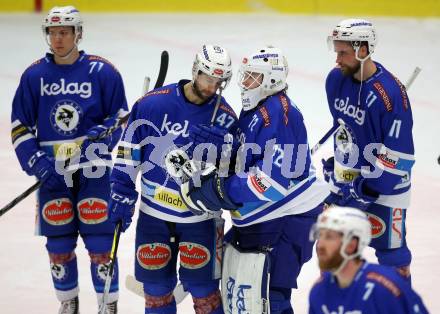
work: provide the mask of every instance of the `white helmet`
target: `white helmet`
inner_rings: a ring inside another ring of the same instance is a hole
[[[371,242],[371,225],[366,214],[362,211],[356,208],[331,206],[318,216],[317,222],[313,228],[314,233],[319,231],[321,229],[327,229],[343,233],[342,245],[340,252],[341,256],[346,260],[355,258],[355,257],[360,256],[363,250]],[[356,252],[348,256],[345,251],[347,246],[354,237],[358,237],[358,248]]]
[[[259,50],[248,57],[243,58],[239,71],[238,84],[241,90],[242,106],[245,111],[255,108],[261,100],[278,92],[285,89],[287,85],[286,81],[288,73],[288,67],[287,60],[280,49],[268,46]],[[251,78],[258,83],[258,86],[249,88],[249,85],[245,86],[244,82],[249,83],[249,78]],[[261,84],[256,81],[261,79]],[[258,73],[257,77],[254,76]]]
[[[232,64],[230,56],[226,49],[219,46],[213,45],[204,45],[201,52],[197,53],[194,61],[192,70],[193,82],[194,83],[200,71],[201,72],[212,77],[218,78],[225,81],[222,87],[224,89],[229,82],[232,76]]]
[[[368,56],[363,59],[364,60],[371,56],[374,51],[377,44],[377,36],[376,31],[371,22],[361,19],[347,19],[340,22],[334,29],[331,36],[328,36],[328,40],[329,48],[332,49],[333,47],[333,41],[348,41],[352,43],[353,47],[356,51],[356,58],[358,58],[357,50],[359,49],[361,42],[367,42],[369,52]]]
[[[70,26],[74,27],[75,39],[75,43],[78,44],[82,37],[82,27],[83,21],[79,12],[74,6],[65,6],[63,7],[54,7],[50,10],[48,14],[44,19],[42,25],[43,34],[47,38],[48,31],[48,27],[57,26]]]

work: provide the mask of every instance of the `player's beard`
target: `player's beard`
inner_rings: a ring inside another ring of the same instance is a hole
[[[361,64],[359,61],[353,66],[351,66],[345,65],[340,67],[341,71],[344,76],[352,76],[357,73],[360,70]]]
[[[321,258],[319,258],[319,266],[322,271],[332,271],[338,269],[344,260],[339,251],[335,251],[332,255],[328,256],[329,257],[324,260],[321,256]]]
[[[214,95],[210,95],[208,96],[204,95],[202,91],[200,89],[197,83],[197,81],[196,79],[192,85],[192,89],[194,93],[198,97],[204,102],[213,96]]]

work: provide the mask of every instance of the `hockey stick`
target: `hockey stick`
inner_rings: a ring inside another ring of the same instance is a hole
[[[328,139],[334,135],[337,131],[344,123],[342,119],[338,119],[338,125],[334,125],[331,129],[329,129],[323,137],[319,140],[317,144],[315,144],[311,150],[311,154],[313,155]],[[406,84],[404,85],[406,90],[410,90],[409,89],[421,71],[421,68],[417,66],[409,78]]]
[[[0,217],[10,210],[29,195],[35,191],[40,187],[41,183],[42,182],[38,181],[23,192],[6,205],[0,209]],[[158,76],[156,81],[155,88],[161,87],[163,84],[167,73],[169,60],[169,56],[167,51],[163,51],[161,55],[161,60],[159,72]],[[102,139],[108,136],[128,121],[130,114],[128,114],[118,119],[116,123],[105,131],[100,134],[96,138],[92,138],[89,140],[96,141]],[[70,158],[66,160],[66,164],[69,164]]]
[[[128,290],[141,297],[145,297],[144,296],[143,284],[135,279],[135,277],[131,275],[126,275],[125,285]],[[184,290],[183,285],[180,283],[174,288],[173,293],[176,303],[176,304],[180,304],[188,294],[188,292]]]
[[[98,313],[101,314],[106,314],[107,308],[107,304],[108,298],[111,282],[113,275],[115,262],[117,254],[118,246],[121,232],[121,228],[122,222],[118,222],[115,229],[110,256],[110,264],[106,277],[104,289],[102,298]]]

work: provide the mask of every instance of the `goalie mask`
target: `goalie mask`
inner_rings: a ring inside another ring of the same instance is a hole
[[[254,108],[264,99],[282,90],[286,89],[287,85],[286,81],[288,73],[288,67],[287,60],[280,49],[272,47],[264,47],[248,57],[244,57],[239,71],[238,84],[241,91],[242,105],[244,111],[250,110]]]
[[[334,29],[331,36],[328,36],[327,41],[330,50],[334,50],[333,43],[335,41],[347,41],[351,43],[355,52],[356,59],[359,61],[363,61],[369,58],[373,53],[377,44],[377,36],[376,31],[371,22],[361,19],[347,19],[340,22]],[[361,59],[358,55],[358,51],[362,42],[367,42],[368,46],[368,54],[365,58]]]
[[[204,45],[201,52],[197,53],[193,64],[192,73],[193,78],[192,82],[193,86],[199,74],[203,73],[211,77],[219,79],[222,81],[221,88],[222,89],[226,88],[232,76],[232,65],[230,56],[228,52],[223,48],[219,46],[213,45]]]

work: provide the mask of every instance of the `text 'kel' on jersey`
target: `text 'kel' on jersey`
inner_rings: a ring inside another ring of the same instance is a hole
[[[212,96],[218,89],[220,91],[219,95],[227,86],[232,76],[232,64],[230,56],[227,50],[222,47],[215,45],[203,45],[201,52],[197,53],[193,64],[192,73],[192,92],[199,98],[201,102],[204,102]]]
[[[82,38],[82,27],[83,21],[79,12],[74,6],[65,6],[63,7],[53,7],[44,19],[42,25],[42,31],[47,43],[49,46],[52,53],[57,57],[61,59],[68,59],[78,51],[78,45]]]
[[[253,109],[264,99],[288,87],[286,81],[288,73],[288,67],[287,60],[280,49],[270,46],[256,50],[258,51],[243,59],[239,71],[238,82],[241,92],[243,110],[246,111]]]

